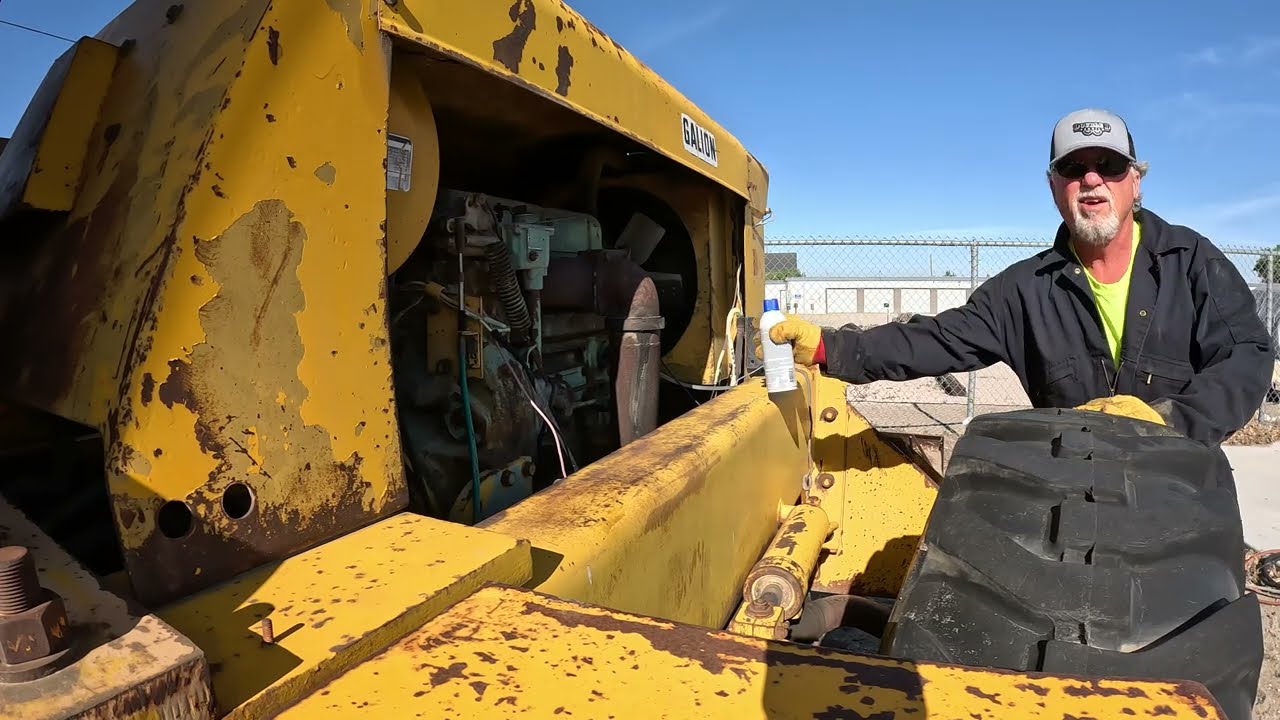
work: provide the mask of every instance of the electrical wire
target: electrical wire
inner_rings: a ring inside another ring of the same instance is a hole
[[[73,45],[76,41],[66,37],[10,21],[0,20],[0,25],[3,25],[64,41]]]
[[[579,468],[570,448],[563,442],[558,425],[550,415],[539,406],[535,399],[536,395],[524,382],[527,377],[532,385],[532,378],[528,378],[526,368],[512,361],[516,354],[514,350],[500,337],[495,334],[491,333],[492,338],[508,353],[508,359],[504,361],[512,370],[518,386],[536,412],[547,424],[548,428],[552,433],[560,463],[563,479],[569,475],[564,458],[568,457],[569,465],[576,472]]]
[[[660,373],[660,378],[670,383],[681,386],[687,390],[696,390],[704,392],[720,393],[732,389],[732,385],[711,385],[690,383],[680,380],[673,375],[663,360],[662,364],[666,372]],[[764,366],[760,366],[744,374],[736,379],[736,383],[740,383],[751,377],[762,370]],[[696,404],[700,404],[691,394],[690,397]]]

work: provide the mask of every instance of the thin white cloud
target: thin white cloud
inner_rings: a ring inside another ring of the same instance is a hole
[[[1234,222],[1255,217],[1264,213],[1275,212],[1280,213],[1280,185],[1274,185],[1259,190],[1241,199],[1208,205],[1195,211],[1195,215],[1203,220],[1220,223]]]
[[[1195,52],[1185,55],[1185,59],[1189,64],[1196,65],[1216,65],[1221,64],[1223,60],[1221,55],[1216,48],[1210,47],[1206,47]]]
[[[1217,66],[1230,65],[1234,66],[1255,64],[1263,61],[1275,54],[1280,54],[1280,36],[1255,36],[1225,45],[1204,47],[1192,52],[1183,54],[1184,62],[1194,66]]]
[[[694,16],[669,23],[668,27],[641,37],[632,44],[631,50],[637,54],[652,53],[705,30],[720,21],[729,13],[731,6],[727,3],[714,6]]]
[[[1201,92],[1188,91],[1172,96],[1163,98],[1150,103],[1145,110],[1153,123],[1157,122],[1165,124],[1173,135],[1181,137],[1231,131],[1233,126],[1250,120],[1280,118],[1280,102],[1268,100],[1223,100]]]

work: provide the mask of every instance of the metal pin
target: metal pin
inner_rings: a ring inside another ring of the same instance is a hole
[[[272,623],[269,618],[264,618],[261,623],[262,640],[264,644],[274,644],[274,637]]]

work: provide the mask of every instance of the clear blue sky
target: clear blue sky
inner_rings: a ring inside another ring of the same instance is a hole
[[[571,4],[636,54],[738,136],[770,168],[773,219],[768,236],[949,234],[1048,237],[1059,222],[1044,181],[1048,137],[1056,117],[1081,105],[1111,108],[1129,120],[1140,155],[1152,164],[1144,186],[1145,204],[1171,221],[1192,225],[1221,244],[1258,245],[1280,243],[1280,4],[1273,0],[1080,3],[808,0],[789,11],[777,2],[577,0]],[[0,133],[7,136],[50,62],[66,43],[0,27]],[[92,0],[48,10],[43,0],[0,0],[0,17],[71,37],[93,33],[124,5],[118,0]]]

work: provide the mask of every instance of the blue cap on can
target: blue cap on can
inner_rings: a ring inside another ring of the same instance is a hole
[[[764,302],[764,311],[766,312],[779,310],[779,304],[777,299],[766,299]]]

